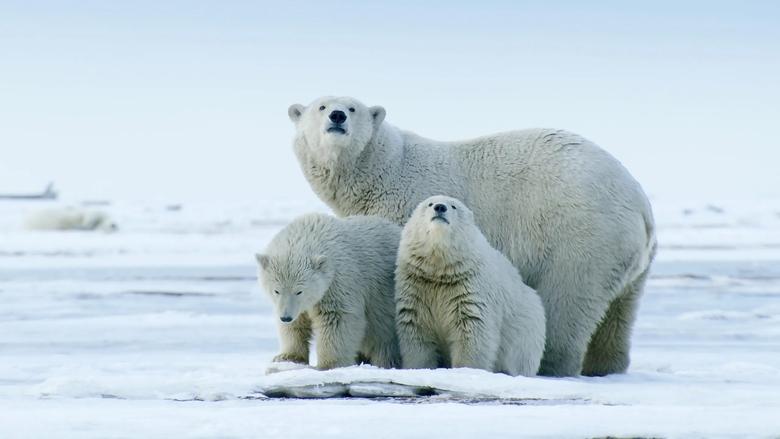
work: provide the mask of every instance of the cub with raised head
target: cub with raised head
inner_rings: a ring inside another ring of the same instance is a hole
[[[538,372],[545,345],[545,316],[541,300],[533,289],[525,285],[519,273],[506,257],[492,247],[474,223],[473,213],[459,200],[444,196],[434,196],[423,201],[416,209],[403,230],[397,263],[396,277],[397,327],[404,368],[469,367],[515,375],[533,376]]]
[[[395,331],[394,268],[400,236],[400,227],[382,218],[357,216],[341,219],[321,214],[309,214],[296,219],[274,237],[263,254],[256,255],[259,266],[260,283],[273,301],[278,317],[281,352],[274,360],[309,364],[309,345],[315,333],[317,340],[317,368],[324,369],[347,366],[366,361],[376,366],[387,368],[400,367],[400,355]]]

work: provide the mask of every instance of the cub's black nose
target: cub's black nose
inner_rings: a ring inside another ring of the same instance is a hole
[[[329,118],[333,123],[340,124],[344,122],[347,118],[346,114],[343,111],[337,110],[330,112]]]
[[[447,209],[446,205],[442,204],[435,204],[433,208],[435,212],[439,213],[440,214],[444,213],[448,210]]]
[[[292,321],[293,320],[292,317],[288,316],[282,316],[284,317],[280,317],[280,320],[285,323],[288,323]]]

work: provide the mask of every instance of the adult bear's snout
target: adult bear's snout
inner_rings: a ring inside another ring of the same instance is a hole
[[[439,203],[439,204],[434,205],[433,209],[436,213],[441,214],[445,213],[447,210],[447,209],[446,205],[442,204]]]
[[[346,115],[343,111],[339,110],[335,110],[330,113],[329,118],[333,123],[340,124],[346,121],[347,120],[347,116]]]

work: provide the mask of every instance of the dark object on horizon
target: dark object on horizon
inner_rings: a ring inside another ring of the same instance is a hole
[[[42,193],[36,194],[0,194],[0,200],[57,200],[58,194],[54,189],[54,183],[49,183],[46,188]]]

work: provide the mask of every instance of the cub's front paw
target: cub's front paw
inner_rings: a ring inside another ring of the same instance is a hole
[[[299,355],[288,353],[281,353],[274,357],[272,361],[275,362],[288,362],[304,364],[308,365],[308,358]]]
[[[268,375],[288,371],[306,369],[312,367],[307,364],[285,361],[278,361],[276,362],[271,362],[266,369],[265,374]]]

